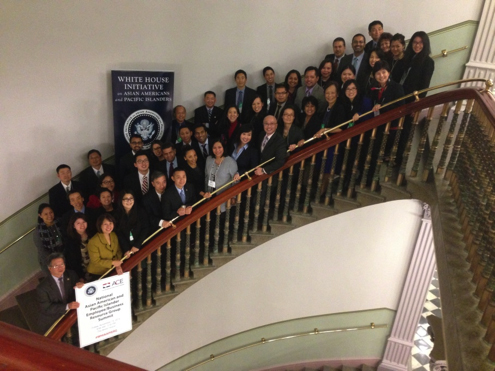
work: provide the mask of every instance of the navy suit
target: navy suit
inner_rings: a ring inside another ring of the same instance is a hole
[[[178,216],[177,211],[184,204],[182,201],[178,191],[173,182],[166,190],[162,198],[164,198],[163,207],[163,211],[162,215],[164,216],[165,220],[169,221],[173,219]],[[195,203],[196,199],[196,192],[194,188],[191,184],[186,183],[184,187],[185,195],[186,199],[185,206],[191,206]]]
[[[49,203],[53,210],[56,218],[60,218],[68,211],[72,208],[69,201],[66,190],[65,189],[61,182],[59,182],[49,190]],[[77,181],[71,180],[71,191],[79,191],[84,199],[85,197],[85,189],[83,184]]]
[[[275,132],[266,144],[261,154],[260,163],[263,163],[274,157],[275,159],[263,166],[264,171],[268,174],[276,170],[282,166],[285,162],[287,155],[287,149],[286,142],[283,137],[277,132]],[[265,137],[264,133],[260,135],[259,142],[259,147],[261,150],[261,146]]]
[[[208,132],[212,137],[219,137],[221,132],[219,126],[223,117],[224,111],[220,108],[215,105],[212,109],[212,113],[210,119],[208,116],[208,112],[205,104],[195,110],[195,114],[194,118],[195,124],[204,124],[207,126]]]
[[[239,120],[242,123],[246,123],[250,122],[251,117],[255,114],[252,108],[252,104],[257,94],[256,91],[246,86],[244,90],[242,110]],[[237,106],[237,88],[230,88],[225,93],[225,98],[224,102],[225,110],[232,106]]]
[[[65,313],[67,304],[71,302],[75,301],[75,292],[73,287],[75,286],[79,279],[76,273],[70,270],[66,270],[63,275],[64,289],[65,294],[62,298],[58,284],[51,275],[47,276],[38,286],[36,290],[39,312],[38,324],[40,333],[45,333],[57,319]]]
[[[165,219],[162,217],[163,211],[164,196],[163,194],[160,200],[155,189],[153,187],[143,198],[143,206],[148,216],[152,231],[156,230],[159,226],[160,221]]]
[[[100,180],[95,173],[94,169],[90,166],[81,173],[79,177],[80,181],[84,186],[89,196],[90,195],[95,195],[100,186]],[[116,177],[116,171],[115,166],[107,164],[103,164],[103,168],[100,172],[106,175],[110,175],[116,180],[115,175]]]

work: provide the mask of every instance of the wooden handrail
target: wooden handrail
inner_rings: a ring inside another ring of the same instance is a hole
[[[436,94],[402,106],[387,112],[326,138],[321,139],[304,148],[299,149],[290,155],[283,166],[272,173],[259,176],[253,176],[233,186],[214,198],[203,203],[189,215],[182,218],[175,224],[176,228],[168,228],[159,233],[122,265],[124,272],[130,271],[157,249],[180,232],[184,230],[209,212],[214,211],[217,207],[233,197],[269,178],[312,156],[349,139],[404,116],[410,115],[427,108],[459,100],[474,99],[478,104],[491,124],[495,129],[495,100],[492,94],[486,90],[470,88],[462,88]],[[71,310],[59,323],[48,336],[49,338],[59,340],[77,320],[76,310]]]

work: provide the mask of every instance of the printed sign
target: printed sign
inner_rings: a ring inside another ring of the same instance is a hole
[[[121,275],[113,276],[85,284],[82,288],[75,288],[76,300],[80,305],[77,311],[80,347],[84,347],[92,344],[132,330],[131,294],[130,296],[130,278],[129,271]]]

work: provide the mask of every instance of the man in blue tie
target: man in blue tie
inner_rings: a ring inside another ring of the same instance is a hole
[[[366,42],[365,36],[362,34],[355,34],[352,40],[352,45],[353,53],[346,56],[342,58],[340,63],[339,68],[338,76],[340,77],[342,72],[346,67],[350,65],[354,66],[356,73],[356,80],[362,92],[365,89],[367,81],[369,77],[369,72],[367,67],[368,61],[368,54],[366,54],[364,50]]]
[[[252,107],[252,103],[257,95],[256,91],[246,86],[247,80],[247,73],[243,70],[238,70],[235,74],[236,88],[229,89],[225,92],[225,96],[224,105],[226,109],[233,106],[237,107],[241,113],[239,120],[242,123],[249,123],[250,119],[254,114]]]
[[[204,105],[195,109],[194,114],[194,118],[195,126],[202,124],[206,127],[210,136],[215,137],[219,137],[221,132],[220,126],[224,111],[220,108],[216,106],[216,96],[215,92],[211,91],[204,92]]]
[[[187,178],[185,170],[179,167],[175,169],[171,179],[174,183],[166,189],[163,198],[163,218],[166,220],[172,220],[178,216],[180,217],[188,215],[192,212],[192,206],[196,201],[195,190],[192,184],[187,183]]]

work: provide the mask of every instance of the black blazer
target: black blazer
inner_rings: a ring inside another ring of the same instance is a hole
[[[267,85],[266,83],[257,87],[256,92],[261,98],[265,106],[267,106],[267,101],[268,97],[267,90]],[[273,98],[270,102],[270,108],[271,106],[271,105],[275,104],[275,84],[273,87]]]
[[[371,40],[367,43],[366,44],[364,49],[365,53],[370,54],[372,50],[376,48],[373,47],[374,40],[373,42],[373,39]],[[379,47],[378,44],[377,42],[377,47]]]
[[[145,211],[148,217],[149,222],[150,226],[150,231],[153,231],[159,228],[160,221],[164,219],[162,215],[163,209],[164,196],[163,194],[160,200],[154,188],[152,188],[143,198],[142,203]]]
[[[187,163],[183,166],[186,173],[187,178],[187,182],[193,186],[196,193],[195,197],[198,199],[201,197],[199,192],[204,191],[205,183],[205,170],[206,159],[201,167],[198,161],[196,169],[191,168]]]
[[[203,145],[197,141],[199,153],[198,151],[197,155],[198,153],[198,165],[200,160],[201,162],[202,160],[203,168],[206,163],[206,159],[209,155],[211,155],[213,154],[212,150],[213,144],[216,139],[221,137],[215,137],[209,136],[208,139],[207,146],[208,156],[204,157],[206,156],[203,155]]]
[[[203,157],[198,143],[196,139],[192,138],[190,146],[195,150],[198,158],[198,161],[197,159],[199,165],[204,167],[205,163],[204,157]],[[185,158],[184,160],[185,153],[184,148],[186,147],[182,142],[177,144],[176,145],[176,154],[181,161],[181,162],[180,166],[183,167],[185,163]]]
[[[369,73],[370,72],[368,67],[369,65],[369,57],[367,53],[364,53],[363,59],[362,59],[359,70],[356,73],[356,81],[361,91],[364,91]],[[352,64],[353,59],[355,54],[349,54],[342,58],[341,62],[340,62],[338,74],[339,80],[341,83],[341,79],[340,77],[342,72],[344,68]]]
[[[332,128],[341,124],[345,122],[346,121],[346,117],[345,110],[342,104],[337,100],[337,101],[332,108],[330,112],[330,116],[328,121],[325,125],[326,128]],[[322,115],[322,124],[323,122],[327,107],[325,110]]]
[[[143,195],[139,178],[139,174],[137,170],[132,173],[127,175],[124,181],[124,190],[132,190],[134,194],[135,202],[140,203],[142,202]],[[150,169],[148,179],[148,191],[153,188],[150,178],[153,171]],[[122,195],[123,197],[123,192]]]
[[[285,140],[282,135],[277,132],[275,132],[266,144],[264,149],[261,153],[260,160],[260,164],[274,157],[276,158],[270,162],[262,167],[267,174],[271,173],[281,167],[285,162],[287,155],[287,148]],[[261,133],[259,140],[259,147],[261,151],[261,146],[265,137],[265,133]]]
[[[285,138],[284,138],[286,145],[287,150],[288,148],[291,144],[296,144],[302,139],[304,139],[304,135],[302,129],[297,126],[294,124],[292,124],[287,137]],[[277,130],[283,138],[284,125],[283,123],[279,124],[279,125]]]
[[[66,241],[64,250],[65,262],[67,269],[71,270],[76,272],[77,276],[84,279],[85,274],[82,266],[81,243],[69,237]],[[93,236],[88,234],[89,239]]]
[[[127,219],[127,214],[122,210],[115,215],[117,222],[116,231],[122,253],[125,253],[133,247],[141,248],[143,242],[149,235],[150,228],[147,214],[141,206],[135,204],[134,207],[137,208],[137,223],[131,226],[127,223],[123,225],[123,221]],[[133,239],[131,242],[130,236],[132,232]]]
[[[253,129],[252,136],[252,140],[253,144],[256,143],[257,138],[259,138],[260,133],[264,132],[264,130],[263,121],[267,114],[265,109],[263,107],[262,111],[252,117],[250,123],[251,124]]]
[[[97,214],[96,209],[88,208],[90,207],[85,207],[85,215],[87,219],[87,225],[88,223],[87,231],[88,235],[93,236],[96,232],[96,226]],[[61,232],[65,238],[67,236],[67,229],[70,219],[75,212],[73,207],[71,205],[71,209],[64,214],[60,220],[60,224]]]
[[[71,302],[75,301],[75,292],[73,288],[78,281],[79,278],[75,272],[67,269],[64,273],[63,277],[65,296],[62,298],[58,285],[51,275],[47,276],[38,286],[36,290],[37,300],[39,309],[38,326],[39,333],[45,333],[58,318],[65,313],[67,304]]]
[[[54,212],[56,218],[60,218],[68,211],[72,208],[68,199],[67,194],[63,185],[59,182],[49,190],[49,202]],[[85,189],[83,184],[77,181],[72,180],[71,189],[75,191],[79,191],[86,201],[86,194]]]
[[[100,186],[100,179],[96,175],[92,167],[91,166],[87,168],[80,174],[79,179],[84,186],[88,195],[95,195]],[[111,175],[116,181],[116,171],[115,166],[107,164],[103,164],[103,173],[106,175]]]
[[[220,137],[220,131],[219,124],[220,126],[220,121],[224,115],[224,110],[216,106],[213,107],[212,112],[210,119],[208,117],[208,112],[205,104],[204,105],[194,110],[195,114],[194,119],[195,124],[199,124],[201,123],[206,125],[209,135],[215,137]]]
[[[173,219],[178,216],[177,211],[183,204],[179,194],[174,184],[172,182],[167,188],[163,196],[165,199],[163,205],[163,215],[165,220],[169,221]],[[186,206],[192,206],[196,201],[196,191],[193,185],[186,183],[184,187],[185,194],[186,198]]]
[[[238,170],[239,175],[243,175],[243,174],[257,166],[260,162],[259,161],[259,150],[254,145],[253,139],[249,144],[247,149],[242,152],[235,162],[237,162]]]
[[[320,115],[316,113],[310,118],[310,119],[307,124],[303,128],[303,132],[304,138],[305,140],[309,139],[315,135],[321,128],[322,120]],[[305,119],[305,115],[304,113],[301,117],[300,121],[304,126]]]
[[[432,58],[428,56],[421,65],[416,65],[411,63],[411,67],[408,72],[407,60],[405,63],[405,72],[407,75],[402,86],[406,95],[414,92],[428,88],[434,71],[434,62]],[[426,92],[419,95],[420,98],[426,97]],[[414,97],[408,98],[408,102],[414,101]]]
[[[243,102],[243,108],[240,116],[238,120],[243,123],[249,122],[254,113],[252,109],[252,104],[257,94],[256,91],[246,86],[244,91]],[[225,109],[232,106],[236,106],[236,98],[237,88],[233,88],[226,90],[225,95],[224,105]]]
[[[381,99],[378,99],[379,92],[379,88],[372,90],[372,97],[374,105],[378,104],[383,105],[389,102],[391,102],[405,95],[404,92],[403,87],[399,84],[393,81],[389,80],[387,84],[387,87],[383,93]],[[400,106],[404,104],[404,99],[389,106],[380,109],[380,113],[384,113]]]
[[[119,178],[120,184],[123,184],[126,176],[136,171],[136,167],[134,165],[135,161],[135,157],[132,151],[130,151],[121,157],[119,161]]]

